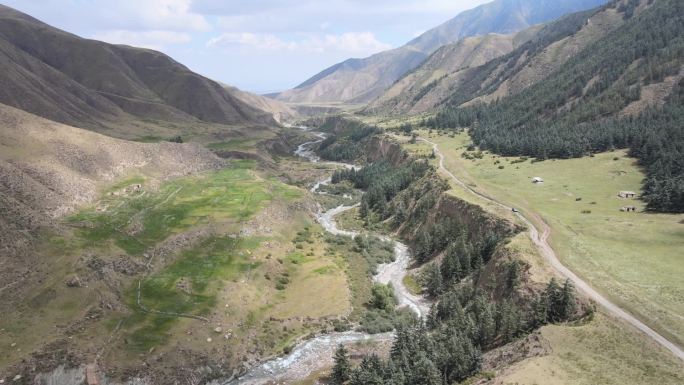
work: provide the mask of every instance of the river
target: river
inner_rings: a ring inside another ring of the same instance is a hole
[[[254,368],[242,376],[223,385],[241,385],[284,384],[303,379],[316,372],[332,365],[334,352],[338,345],[364,341],[391,342],[394,338],[394,333],[388,333],[372,335],[359,332],[340,332],[318,336],[300,343],[287,355],[267,361]],[[425,316],[429,310],[429,304],[421,297],[411,294],[403,282],[410,264],[411,258],[408,247],[399,241],[383,235],[378,236],[384,240],[393,242],[395,260],[391,263],[379,265],[376,274],[373,278],[376,283],[392,284],[399,307],[408,307],[421,318]],[[357,237],[358,232],[339,229],[335,220],[336,216],[357,206],[358,205],[347,206],[343,205],[326,211],[320,210],[316,219],[326,231],[334,235]],[[321,143],[326,137],[324,133],[314,132],[318,139],[303,144],[298,147],[295,154],[313,163],[321,163],[321,159],[314,152],[315,145]],[[330,183],[330,176],[315,183],[311,191],[318,194],[320,186]],[[325,162],[324,164],[333,165],[350,169],[359,167],[351,164],[335,162]]]

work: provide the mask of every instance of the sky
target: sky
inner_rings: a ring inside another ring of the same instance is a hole
[[[217,0],[2,0],[3,4],[17,9],[56,27],[87,38],[154,49],[164,52],[192,70],[210,78],[253,92],[262,93],[281,91],[295,86],[329,66],[352,57],[365,57],[384,50],[400,46],[422,33],[446,21],[461,12],[491,0]]]

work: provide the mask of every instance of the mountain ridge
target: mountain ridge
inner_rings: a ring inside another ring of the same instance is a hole
[[[551,20],[571,12],[589,8],[602,4],[605,0],[554,1],[542,0],[498,0],[461,13],[452,19],[414,39],[402,47],[379,53],[363,59],[349,59],[326,69],[292,89],[278,95],[278,99],[287,102],[332,102],[365,103],[379,96],[398,79],[406,73],[421,64],[425,59],[442,45],[460,40],[465,37],[490,33],[509,33],[516,32],[536,24]]]

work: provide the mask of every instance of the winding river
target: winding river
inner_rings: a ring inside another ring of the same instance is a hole
[[[391,342],[394,338],[394,333],[388,333],[371,335],[364,333],[350,331],[321,335],[303,342],[296,346],[288,355],[276,358],[261,364],[240,377],[223,385],[241,385],[284,384],[303,379],[315,372],[330,366],[333,362],[333,354],[338,345],[364,341]],[[378,271],[374,278],[375,282],[392,285],[400,307],[408,307],[420,317],[424,317],[429,310],[429,304],[421,297],[411,294],[405,286],[403,282],[410,264],[411,257],[407,245],[385,236],[378,236],[384,240],[393,242],[395,261],[378,266]],[[334,218],[339,214],[357,207],[357,205],[347,206],[343,205],[326,211],[320,210],[317,216],[317,220],[326,231],[332,234],[354,238],[360,233],[339,229]],[[318,139],[300,145],[295,154],[313,163],[320,163],[321,159],[314,152],[315,146],[323,141],[326,137],[324,133],[314,133]],[[331,179],[328,177],[315,183],[311,191],[318,194],[320,186],[330,183]],[[335,162],[323,163],[351,169],[357,167],[351,164]]]

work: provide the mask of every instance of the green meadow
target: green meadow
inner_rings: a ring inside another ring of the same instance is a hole
[[[166,342],[168,329],[179,319],[178,314],[186,316],[204,316],[216,305],[216,292],[222,288],[222,282],[235,279],[250,270],[258,268],[258,262],[249,262],[247,251],[255,249],[259,243],[259,239],[242,239],[227,237],[208,237],[193,247],[182,251],[175,262],[141,281],[140,292],[140,306],[138,306],[138,288],[135,284],[127,291],[127,301],[134,314],[124,320],[125,328],[129,330],[130,349],[144,351]],[[182,287],[178,282],[184,282]]]
[[[191,246],[178,251],[171,262],[160,268],[155,268],[156,260],[150,259],[150,273],[146,273],[140,280],[136,279],[125,292],[126,302],[132,313],[109,322],[112,326],[121,321],[129,349],[142,352],[168,341],[171,327],[182,318],[200,317],[209,313],[216,306],[216,296],[228,280],[234,280],[259,266],[259,261],[250,260],[248,256],[258,247],[263,239],[254,237],[242,238],[232,235],[241,222],[248,220],[270,203],[276,201],[286,202],[302,197],[301,192],[274,179],[265,178],[255,173],[255,163],[251,161],[234,161],[230,167],[196,176],[178,179],[162,183],[155,191],[143,177],[133,177],[117,183],[106,189],[96,205],[67,218],[67,222],[76,228],[74,240],[57,239],[54,246],[65,250],[92,249],[107,253],[120,249],[132,257],[140,257],[172,235],[203,227],[210,230]],[[132,190],[128,187],[141,183],[142,189]],[[138,290],[140,294],[140,307],[138,303]]]
[[[563,262],[613,301],[679,344],[684,344],[684,255],[684,215],[655,214],[643,211],[645,205],[637,199],[620,199],[617,192],[626,190],[639,193],[644,176],[636,163],[623,149],[582,158],[536,162],[531,159],[501,157],[486,152],[466,151],[471,139],[464,133],[453,136],[421,133],[437,144],[446,157],[445,164],[448,169],[474,188],[529,214],[538,213],[552,228],[551,244]],[[453,193],[466,199],[478,200],[460,188],[453,188]],[[623,206],[636,206],[637,212],[621,212]],[[544,178],[543,184],[532,184],[533,177]],[[423,152],[428,152],[430,147],[423,145]]]
[[[252,170],[255,164],[250,161],[235,161],[231,167],[199,176],[179,179],[162,184],[158,191],[150,192],[144,189],[129,195],[110,195],[134,183],[141,183],[145,186],[143,178],[133,178],[120,183],[109,189],[97,206],[85,210],[68,218],[67,222],[78,228],[77,233],[84,247],[108,247],[110,241],[130,255],[140,254],[162,241],[172,234],[188,230],[194,226],[238,223],[249,218],[274,199],[294,199],[300,196],[299,191],[274,180],[267,180],[257,176]]]

